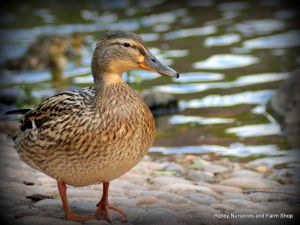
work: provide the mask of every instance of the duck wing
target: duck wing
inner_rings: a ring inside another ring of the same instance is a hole
[[[25,112],[24,116],[20,119],[20,129],[23,133],[26,129],[39,128],[46,123],[57,118],[67,115],[71,115],[81,110],[91,106],[91,103],[95,95],[95,91],[93,87],[88,87],[90,88],[85,88],[77,90],[71,91],[65,91],[55,95],[46,99],[36,108],[29,111],[27,109],[23,110],[17,110],[14,112]],[[8,114],[12,114],[9,111]]]

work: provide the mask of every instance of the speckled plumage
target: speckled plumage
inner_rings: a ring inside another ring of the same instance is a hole
[[[25,114],[21,121],[21,126],[34,120],[36,128],[28,129],[20,132],[15,139],[16,148],[19,155],[23,160],[34,168],[39,170],[56,179],[74,186],[82,186],[111,180],[122,175],[140,161],[152,144],[155,132],[155,125],[154,120],[150,111],[139,96],[124,82],[117,82],[103,87],[97,91],[93,88],[87,88],[74,91],[66,91],[49,98],[44,101],[35,109]]]
[[[161,64],[159,60],[152,55],[143,42],[137,35],[129,32],[111,32],[104,35],[97,43],[93,54],[91,67],[95,86],[74,91],[67,91],[60,93],[45,100],[36,108],[32,110],[16,110],[8,113],[26,113],[20,121],[20,131],[14,139],[16,149],[21,159],[34,168],[41,171],[57,180],[58,189],[62,202],[66,219],[80,222],[101,217],[107,220],[111,220],[110,211],[115,211],[126,221],[126,215],[121,209],[108,205],[108,198],[109,182],[125,173],[138,163],[147,152],[153,142],[155,134],[155,124],[152,114],[141,98],[122,80],[122,73],[132,69],[144,69],[156,72],[166,76],[179,77],[178,73],[172,69]],[[81,216],[71,211],[67,198],[67,184],[75,186],[83,186],[103,182],[103,193],[93,216]]]

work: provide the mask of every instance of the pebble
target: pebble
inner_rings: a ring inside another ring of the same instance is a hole
[[[196,203],[204,205],[209,205],[219,202],[213,197],[205,194],[199,193],[188,193],[185,197],[190,200],[195,202]]]
[[[57,199],[46,199],[39,201],[35,203],[34,202],[34,207],[53,208],[51,207],[58,208],[62,208],[62,204],[61,200]]]
[[[255,203],[251,201],[240,199],[227,199],[229,200],[225,200],[221,203],[231,205],[237,208],[239,208],[254,209],[263,212],[267,211],[267,207],[264,206],[260,204],[256,203]]]
[[[235,178],[230,178],[220,182],[221,184],[226,185],[238,187],[243,189],[258,190],[268,190],[273,189],[273,186],[265,179],[255,178],[255,179],[247,177],[237,177]]]
[[[181,218],[185,218],[185,220],[187,220],[189,225],[202,225],[206,224],[213,225],[217,222],[213,217],[214,214],[218,213],[218,211],[208,206],[204,206],[203,205],[195,207],[191,208],[188,208],[179,212]]]
[[[61,220],[59,219],[51,218],[36,216],[28,216],[21,218],[17,220],[16,220],[14,225],[47,225],[51,224],[60,225],[80,225],[82,224],[77,222],[71,221]]]
[[[204,171],[205,171],[216,174],[220,174],[228,171],[228,168],[224,167],[224,166],[212,164],[207,164],[209,165],[204,165],[203,167]]]
[[[223,212],[225,211],[229,212],[233,211],[236,207],[229,205],[217,203],[218,204],[211,204],[210,206],[215,209]]]
[[[240,188],[226,185],[216,184],[211,184],[209,187],[213,190],[215,191],[224,193],[225,192],[240,192],[244,191]]]
[[[250,199],[247,195],[237,192],[225,192],[223,195],[223,199],[237,199],[250,200]]]
[[[159,199],[167,202],[171,204],[191,204],[191,201],[184,197],[180,195],[175,194],[166,192],[157,192],[159,193],[155,196]]]
[[[240,163],[219,159],[211,160],[209,156],[204,159],[197,156],[178,156],[174,162],[164,161],[164,157],[157,161],[148,156],[134,169],[110,183],[109,203],[124,210],[127,214],[130,222],[124,224],[119,221],[113,221],[111,225],[185,225],[218,224],[226,225],[233,224],[247,224],[248,220],[230,220],[216,220],[213,215],[225,212],[244,213],[266,212],[275,213],[295,213],[300,206],[299,199],[292,195],[274,193],[252,192],[244,194],[242,190],[273,190],[292,193],[296,193],[299,187],[296,183],[282,185],[275,181],[270,179],[277,170],[261,165],[257,167],[250,167],[248,163]],[[11,146],[3,145],[4,147],[0,154],[5,162],[4,172],[0,174],[2,182],[0,184],[1,208],[7,209],[5,217],[11,224],[22,225],[44,225],[48,224],[63,225],[81,225],[78,223],[64,220],[64,214],[61,201],[58,194],[55,180],[29,167],[20,160]],[[102,193],[102,183],[85,187],[68,189],[68,198],[71,208],[76,212],[82,214],[89,214],[93,213]],[[109,225],[108,221],[100,220],[86,221],[85,225]],[[46,196],[53,197],[53,199],[46,199],[38,198],[36,203],[25,197],[33,194],[40,196]],[[257,221],[251,220],[251,224]],[[180,162],[185,162],[181,166]],[[290,177],[293,182],[294,178]]]
[[[90,220],[88,221],[87,221],[83,224],[86,225],[112,225],[110,223],[104,220]]]
[[[185,169],[180,165],[176,163],[172,162],[168,163],[163,169],[164,171],[168,171],[177,173],[181,174],[184,173]]]
[[[162,191],[173,193],[179,195],[183,195],[183,196],[191,192],[194,192],[207,194],[219,199],[222,197],[208,187],[196,185],[179,183],[180,184],[172,184],[165,186],[160,189]]]
[[[257,193],[253,193],[249,194],[249,196],[252,201],[259,202],[277,201],[287,200],[287,199],[291,200],[295,199],[295,196],[291,195],[276,193],[277,194],[271,193],[255,192]],[[298,199],[299,201],[299,198]]]
[[[186,225],[186,223],[180,222],[166,221],[164,222],[160,222],[152,224],[150,225]]]
[[[200,171],[191,171],[193,172],[189,172],[186,176],[188,180],[189,179],[193,181],[197,181],[210,182],[214,181],[214,174],[210,172]]]
[[[169,176],[163,175],[165,176],[158,176],[151,179],[150,178],[150,183],[151,183],[159,187],[164,186],[171,184],[190,184],[191,182],[182,178],[173,176]]]
[[[155,223],[168,221],[169,222],[176,222],[177,218],[176,214],[173,212],[167,209],[161,208],[153,208],[155,209],[151,209],[144,213],[139,215],[133,222],[133,224],[138,225],[150,225]]]
[[[263,174],[250,170],[244,170],[246,169],[242,170],[234,171],[231,175],[231,177],[245,177],[250,178],[248,177],[257,178],[263,178]]]
[[[260,204],[268,208],[269,210],[269,212],[276,213],[290,213],[294,211],[294,207],[292,207],[288,204],[287,203],[282,201],[277,201],[279,202],[260,202]]]
[[[127,219],[130,221],[134,221],[139,215],[145,213],[146,210],[141,207],[138,207],[134,206],[136,207],[131,208],[133,207],[126,207],[122,208],[127,215]]]

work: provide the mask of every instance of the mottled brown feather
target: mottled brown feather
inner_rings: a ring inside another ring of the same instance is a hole
[[[115,82],[108,85],[102,85],[100,89],[96,91],[93,87],[71,91],[65,91],[45,100],[36,108],[26,113],[21,120],[21,125],[33,121],[36,127],[19,132],[15,140],[15,146],[20,157],[31,166],[58,180],[74,186],[82,186],[102,182],[110,181],[122,175],[139,162],[153,143],[155,132],[155,125],[153,117],[150,111],[139,96],[124,82]]]

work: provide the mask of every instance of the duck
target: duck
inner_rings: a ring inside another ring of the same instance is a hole
[[[68,61],[81,56],[82,54],[82,48],[86,43],[86,39],[87,33],[83,32],[72,32],[69,37],[61,35],[41,36],[29,44],[28,48],[25,53],[18,58],[9,59],[4,63],[3,68],[4,69],[15,71],[37,70],[52,69],[56,69],[58,68],[63,69],[66,65]]]
[[[152,54],[143,41],[137,34],[125,31],[111,31],[104,34],[96,44],[91,63],[91,69],[94,82],[93,86],[70,91],[63,91],[46,99],[33,109],[18,109],[7,113],[10,114],[23,114],[21,118],[18,132],[13,138],[15,148],[21,160],[33,168],[56,180],[66,220],[76,221],[82,223],[91,219],[102,219],[112,221],[112,212],[118,215],[119,220],[126,221],[127,217],[123,210],[110,205],[108,201],[109,186],[110,182],[124,174],[141,161],[152,145],[155,137],[155,121],[151,112],[142,99],[122,78],[122,73],[135,69],[148,70],[166,76],[179,78],[179,74],[173,69],[163,64]],[[67,197],[67,186],[80,187],[94,184],[103,184],[102,196],[93,215],[82,215],[74,213],[69,205]]]

